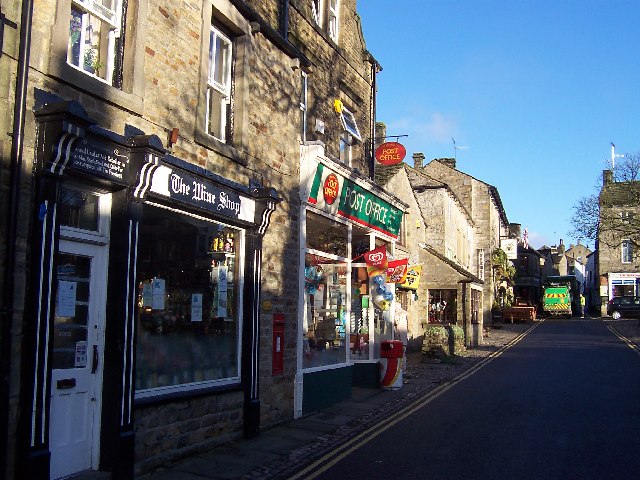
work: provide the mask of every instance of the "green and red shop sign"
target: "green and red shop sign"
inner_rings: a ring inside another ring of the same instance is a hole
[[[361,186],[331,170],[323,164],[318,163],[308,201],[312,204],[325,211],[349,219],[366,227],[379,231],[392,237],[397,238],[400,228],[403,212]]]

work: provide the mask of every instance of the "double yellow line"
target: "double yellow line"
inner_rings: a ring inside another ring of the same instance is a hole
[[[492,353],[459,375],[449,382],[440,385],[423,397],[415,401],[403,410],[396,413],[379,423],[362,432],[306,467],[302,470],[289,478],[289,480],[296,480],[302,478],[312,480],[358,449],[404,419],[430,403],[454,386],[472,375],[498,357],[508,349],[519,342],[543,321],[539,321],[496,351]]]
[[[613,327],[607,324],[607,328],[624,343],[630,348],[637,354],[640,355],[640,348],[632,342],[627,338],[621,334]]]

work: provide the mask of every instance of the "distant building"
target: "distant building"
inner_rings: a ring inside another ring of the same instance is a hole
[[[611,298],[626,295],[640,295],[640,250],[638,246],[638,220],[640,216],[640,181],[615,182],[612,170],[603,170],[603,183],[599,195],[600,227],[597,237],[595,266],[596,284],[599,290],[597,297],[601,315],[606,315],[606,304]]]

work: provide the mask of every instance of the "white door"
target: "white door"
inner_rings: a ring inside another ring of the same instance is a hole
[[[52,345],[52,374],[49,434],[51,457],[51,480],[98,467],[102,376],[106,287],[106,264],[107,250],[105,246],[61,240],[59,250],[59,263],[56,273],[57,292]]]

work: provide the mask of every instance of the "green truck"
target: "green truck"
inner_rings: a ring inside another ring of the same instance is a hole
[[[578,290],[573,287],[576,282],[575,276],[559,276],[557,277],[548,277],[544,285],[542,302],[543,306],[543,311],[546,316],[565,316],[570,319],[572,315],[572,302],[573,304],[572,292]]]

